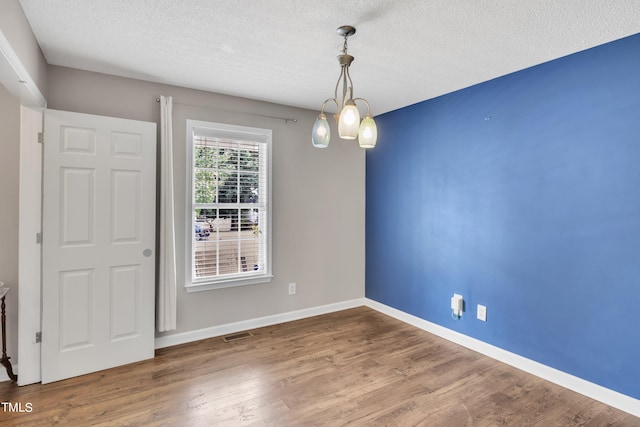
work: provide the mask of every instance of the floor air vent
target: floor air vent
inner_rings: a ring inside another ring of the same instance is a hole
[[[236,341],[247,338],[252,336],[253,335],[249,332],[241,332],[239,333],[230,335],[223,337],[223,341],[226,342],[231,342]]]

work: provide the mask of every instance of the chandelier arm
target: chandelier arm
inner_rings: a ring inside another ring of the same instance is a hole
[[[344,67],[341,67],[341,71],[336,84],[334,94],[334,99],[339,99],[338,94],[338,89],[343,78],[344,72]],[[340,112],[340,108],[338,105],[338,113]]]
[[[367,114],[370,114],[370,105],[366,99],[362,98],[354,98],[353,101],[362,101],[366,104],[367,108]]]
[[[346,70],[345,74],[346,76],[345,81],[348,77],[349,85],[348,87],[350,92],[349,94],[349,98],[352,99],[353,97],[353,91],[354,93],[352,80],[349,72],[349,66],[346,66]]]
[[[349,100],[351,97],[351,92],[349,92],[350,87],[349,86],[347,82],[347,80],[349,77],[349,67],[347,66],[343,66],[343,68],[344,72],[342,73],[343,77],[342,82],[343,86],[342,95],[342,102],[343,108],[348,99],[347,96],[348,91],[349,93]]]
[[[321,113],[324,114],[324,110],[325,106],[329,101],[333,101],[338,109],[339,111],[340,107],[338,101],[337,102],[336,98],[327,98],[322,104],[321,109]]]

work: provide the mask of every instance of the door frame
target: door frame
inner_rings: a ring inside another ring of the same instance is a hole
[[[22,282],[26,266],[20,263],[18,274],[19,280],[17,289],[19,302],[18,313],[18,352],[15,367],[18,374],[18,384],[22,385],[40,381],[40,345],[35,345],[34,327],[40,332],[41,318],[41,281],[30,280]],[[42,110],[47,107],[47,101],[18,55],[3,32],[0,29],[0,84],[19,101],[22,107],[28,107],[41,113],[40,126],[42,126]],[[26,128],[32,129],[37,125],[34,118],[27,119],[29,124],[24,123],[26,114],[21,110],[20,137],[20,166],[19,177],[20,215],[27,210],[37,212],[35,221],[30,217],[28,232],[23,230],[21,216],[18,249],[33,246],[37,232],[41,230],[41,215],[40,204],[35,202],[42,199],[41,181],[31,175],[42,175],[42,163],[38,168],[32,163],[23,164],[23,145],[27,136]],[[41,262],[36,265],[31,264],[27,267],[32,269],[31,276],[41,277]],[[27,150],[33,155],[34,146]],[[6,378],[0,376],[0,381]]]
[[[42,248],[38,236],[42,229],[42,180],[43,154],[42,145],[38,140],[38,134],[42,132],[43,124],[43,111],[21,106],[20,141],[19,202],[19,236],[18,337],[18,386],[41,382],[41,345],[36,339],[36,333],[41,331],[41,314]]]

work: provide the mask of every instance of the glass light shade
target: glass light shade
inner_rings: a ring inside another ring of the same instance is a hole
[[[325,115],[321,113],[316,120],[313,127],[312,132],[312,143],[314,147],[319,148],[325,148],[328,146],[330,139],[330,127]]]
[[[359,145],[362,148],[371,148],[375,147],[377,140],[377,127],[375,122],[370,114],[367,114],[360,125],[358,137]]]
[[[345,104],[340,114],[338,125],[338,130],[340,138],[345,139],[356,139],[358,135],[360,123],[360,117],[359,112],[353,100],[348,100]]]

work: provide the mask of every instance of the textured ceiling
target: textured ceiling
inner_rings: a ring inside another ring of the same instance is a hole
[[[323,100],[331,96],[340,70],[336,58],[341,39],[334,30],[341,25],[354,25],[358,31],[349,41],[349,53],[356,57],[351,69],[355,94],[370,101],[373,115],[389,111],[620,38],[640,32],[640,0],[387,0],[329,0],[317,1],[283,0],[19,0],[47,60],[51,64],[123,76],[313,109],[318,109]]]

